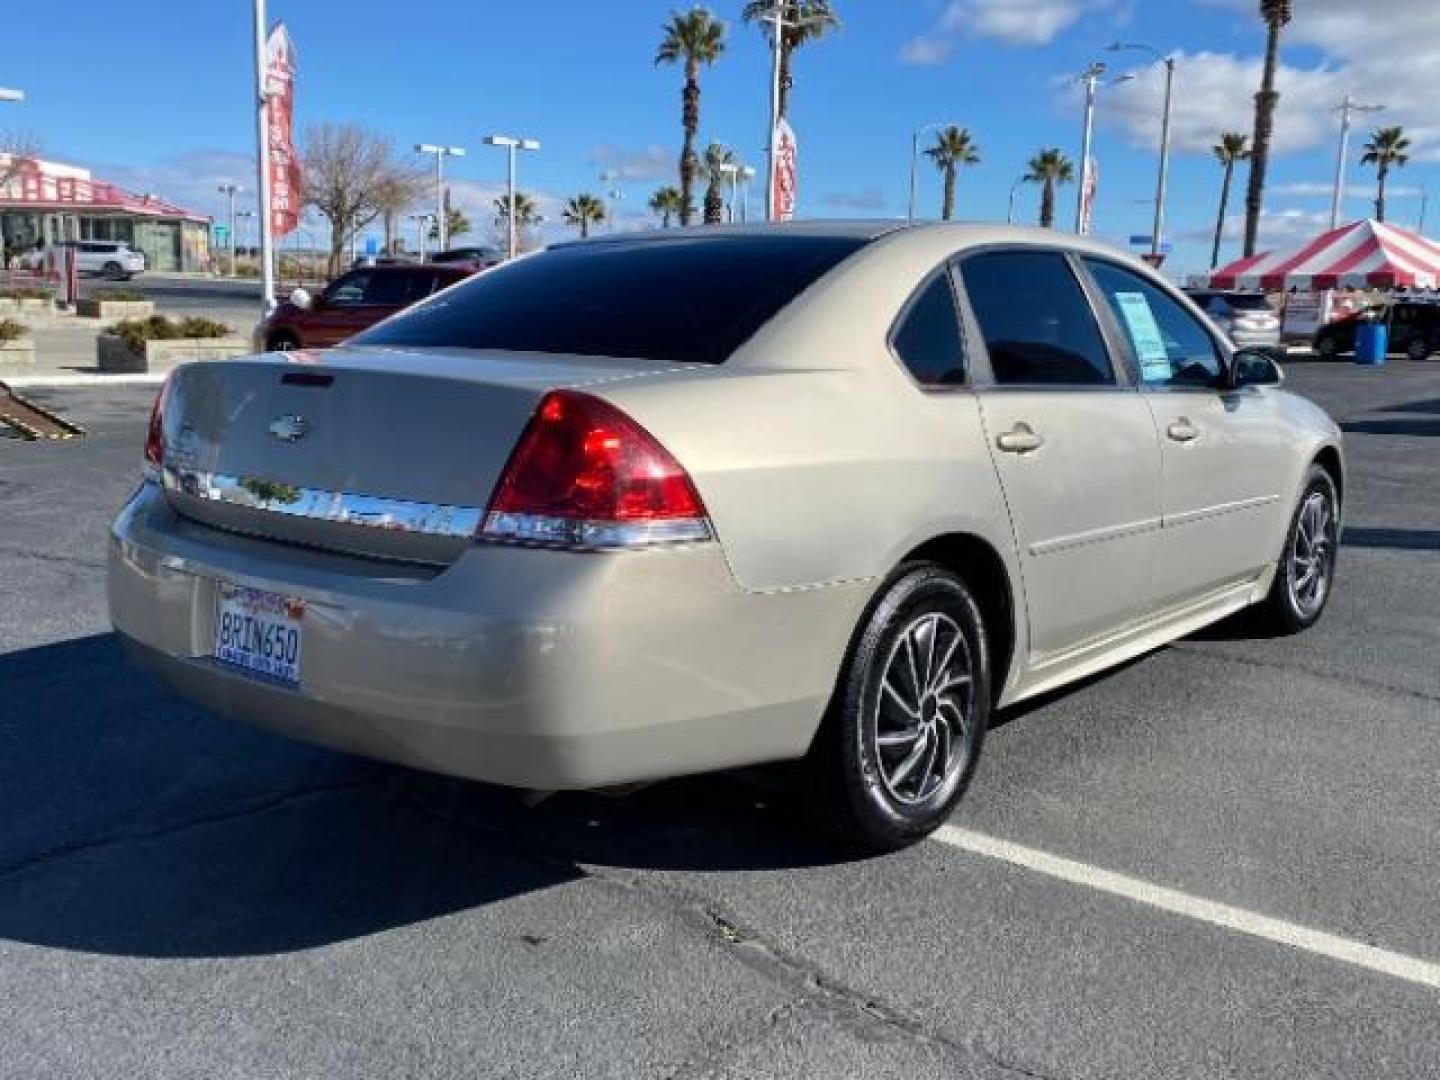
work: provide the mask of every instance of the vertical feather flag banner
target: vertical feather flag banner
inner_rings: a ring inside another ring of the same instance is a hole
[[[776,166],[774,172],[774,187],[772,205],[774,209],[774,221],[789,221],[795,216],[797,179],[797,145],[794,133],[787,121],[781,117],[772,136],[777,156]]]
[[[293,123],[295,56],[293,44],[283,23],[277,23],[267,39],[265,84],[268,106],[267,154],[270,172],[271,202],[269,209],[272,231],[276,237],[282,237],[294,231],[298,225],[302,200],[302,174],[298,157],[295,152]]]
[[[1087,235],[1091,232],[1095,199],[1098,187],[1098,176],[1099,170],[1098,163],[1093,156],[1087,159],[1081,196],[1080,235]]]

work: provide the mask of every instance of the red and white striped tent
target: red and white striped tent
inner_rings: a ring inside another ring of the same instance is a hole
[[[1310,291],[1343,287],[1368,288],[1418,287],[1433,288],[1440,283],[1440,245],[1408,230],[1374,220],[1361,220],[1323,234],[1301,247],[1243,258],[1210,273],[1209,282],[1211,288]]]

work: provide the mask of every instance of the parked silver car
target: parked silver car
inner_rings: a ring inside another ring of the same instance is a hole
[[[129,280],[146,269],[145,255],[121,241],[77,241],[69,244],[76,251],[76,269],[79,274],[105,277],[114,280]]]
[[[1236,291],[1198,290],[1190,293],[1191,298],[1231,340],[1237,348],[1278,348],[1282,341],[1282,321],[1263,293]]]
[[[552,248],[451,287],[336,350],[184,365],[156,400],[141,486],[114,522],[108,586],[113,623],[133,653],[184,696],[220,712],[310,741],[443,772],[537,790],[591,787],[805,757],[825,822],[877,849],[911,842],[944,820],[970,781],[992,711],[1078,680],[1254,604],[1280,629],[1298,631],[1318,619],[1332,587],[1343,486],[1339,431],[1319,408],[1285,391],[1269,356],[1235,351],[1192,304],[1144,266],[1107,247],[1046,231],[954,225],[914,227],[814,224],[632,234]]]

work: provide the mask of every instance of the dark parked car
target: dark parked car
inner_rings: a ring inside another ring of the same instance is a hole
[[[352,270],[333,281],[316,297],[299,288],[256,329],[256,346],[266,351],[286,351],[299,348],[322,348],[335,345],[418,301],[473,274],[478,268],[471,262],[448,265],[397,265],[364,267]]]
[[[448,264],[465,263],[473,263],[480,269],[486,269],[499,264],[504,257],[497,249],[486,246],[468,246],[448,249],[430,254],[427,259],[432,263]]]
[[[1328,358],[1354,352],[1356,345],[1356,330],[1362,319],[1374,317],[1385,323],[1388,329],[1388,352],[1404,352],[1411,360],[1421,360],[1440,350],[1440,304],[1411,301],[1398,301],[1393,303],[1374,305],[1359,312],[1352,313],[1325,325],[1314,335],[1313,348],[1318,355]]]

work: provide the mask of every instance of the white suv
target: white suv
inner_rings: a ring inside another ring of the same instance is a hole
[[[71,243],[76,252],[76,265],[78,273],[98,275],[117,280],[127,280],[145,270],[145,257],[142,253],[133,249],[126,242],[100,241],[79,241]]]

